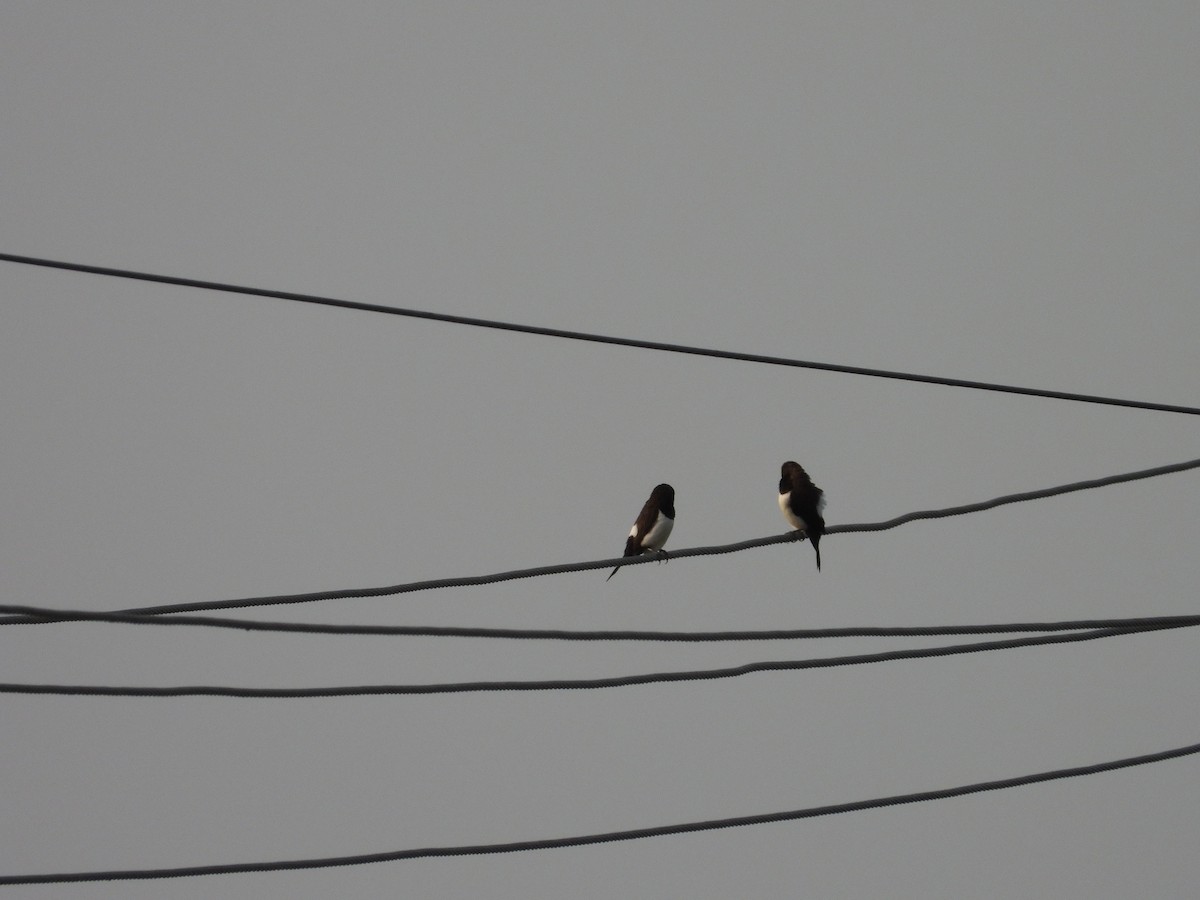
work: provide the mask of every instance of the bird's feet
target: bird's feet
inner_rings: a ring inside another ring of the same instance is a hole
[[[807,539],[807,533],[805,529],[798,529],[792,532],[794,540],[799,542]]]
[[[660,564],[663,562],[668,562],[670,557],[669,553],[663,549],[659,549],[657,552],[659,559]]]

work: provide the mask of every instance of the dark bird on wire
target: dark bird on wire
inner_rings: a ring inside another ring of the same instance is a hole
[[[819,543],[825,529],[825,524],[822,514],[825,504],[823,491],[815,485],[801,466],[792,460],[782,464],[778,503],[785,520],[795,529],[804,532],[814,547],[818,571],[821,566]]]
[[[630,557],[651,553],[658,553],[664,559],[669,555],[662,549],[673,528],[675,515],[674,500],[675,492],[671,485],[663,483],[656,486],[640,512],[628,536],[623,556]],[[615,575],[620,566],[616,566],[606,581]]]

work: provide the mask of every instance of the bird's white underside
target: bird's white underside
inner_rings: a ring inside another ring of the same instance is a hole
[[[659,513],[656,522],[639,542],[641,547],[646,551],[656,551],[662,549],[673,528],[674,520]],[[630,537],[638,537],[636,522],[630,531]]]
[[[795,529],[807,531],[807,523],[801,518],[796,515],[790,508],[789,503],[791,492],[780,493],[778,499],[780,509],[786,521]]]

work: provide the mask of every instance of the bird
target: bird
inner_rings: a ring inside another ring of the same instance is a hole
[[[804,532],[815,548],[817,569],[821,568],[819,542],[825,530],[825,524],[822,514],[825,505],[824,492],[814,484],[803,468],[793,460],[782,463],[778,502],[785,520],[795,529]]]
[[[670,484],[662,483],[654,488],[634,523],[627,539],[623,556],[632,557],[647,553],[657,553],[665,558],[669,555],[662,549],[674,526],[675,510],[674,504],[675,490]],[[616,566],[605,581],[615,575],[620,566]]]

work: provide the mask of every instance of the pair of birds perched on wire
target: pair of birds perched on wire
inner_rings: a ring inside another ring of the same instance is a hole
[[[793,460],[782,464],[778,500],[780,509],[786,521],[810,540],[815,551],[817,568],[821,566],[819,543],[825,528],[822,512],[825,505],[823,491],[815,485],[802,467]],[[628,557],[656,553],[666,559],[668,555],[663,547],[673,528],[675,519],[674,488],[666,483],[656,485],[637,518],[628,536],[623,556]],[[621,566],[617,566],[607,578],[614,576]]]

